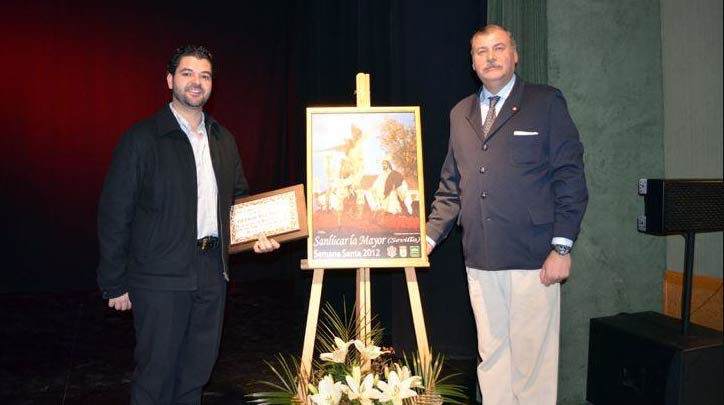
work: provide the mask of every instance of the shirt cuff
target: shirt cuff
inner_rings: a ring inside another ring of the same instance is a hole
[[[559,237],[554,237],[552,240],[551,244],[554,245],[564,245],[569,247],[573,247],[573,241],[567,238]]]
[[[426,235],[426,240],[428,245],[432,248],[434,248],[436,246],[436,242],[433,239]]]

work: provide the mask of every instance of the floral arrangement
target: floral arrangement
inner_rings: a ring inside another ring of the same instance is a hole
[[[449,383],[449,379],[457,375],[441,376],[444,358],[441,354],[423,365],[418,355],[406,356],[396,360],[394,349],[379,347],[383,328],[374,324],[368,334],[361,339],[353,338],[360,335],[358,323],[354,316],[339,316],[330,305],[326,304],[323,309],[323,318],[317,338],[318,359],[313,362],[311,374],[305,379],[301,372],[298,358],[277,355],[277,365],[266,362],[279,381],[262,381],[258,383],[274,390],[249,394],[252,403],[265,405],[313,403],[319,405],[357,404],[362,405],[390,404],[395,405],[426,404],[467,404],[463,387]],[[306,390],[299,390],[301,381],[308,381]]]

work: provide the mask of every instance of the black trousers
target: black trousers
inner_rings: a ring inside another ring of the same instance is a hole
[[[204,251],[197,250],[193,263],[193,269],[198,275],[197,291],[164,291],[133,288],[129,291],[132,307],[136,337],[135,357],[136,365],[131,393],[131,403],[135,405],[197,404],[201,402],[202,389],[209,379],[219,351],[227,287],[223,275],[220,255],[222,250],[218,247]]]

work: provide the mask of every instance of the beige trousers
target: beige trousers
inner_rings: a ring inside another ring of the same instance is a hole
[[[470,299],[476,323],[479,354],[482,360],[478,367],[477,372],[484,405],[555,405],[557,397],[560,309],[560,283],[546,287],[539,280],[539,270],[517,270],[489,271],[467,268]]]

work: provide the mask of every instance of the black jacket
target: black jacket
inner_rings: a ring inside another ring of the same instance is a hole
[[[162,110],[132,126],[124,135],[115,149],[111,165],[105,180],[98,211],[98,233],[100,248],[100,261],[97,272],[98,283],[106,298],[114,298],[127,292],[129,286],[167,290],[192,290],[196,288],[196,276],[190,267],[192,257],[196,251],[197,229],[197,189],[195,160],[190,142],[167,104]],[[222,257],[225,276],[228,271],[229,224],[230,208],[235,197],[245,195],[248,189],[235,141],[232,135],[208,114],[205,118],[211,156],[218,188],[218,211],[219,231],[222,242]]]
[[[565,100],[559,90],[551,87],[525,83],[517,77],[516,82],[487,137],[483,136],[479,97],[477,93],[462,100],[451,110],[449,150],[441,172],[441,178],[427,223],[427,235],[439,244],[456,224],[463,226],[463,248],[466,266],[484,270],[539,269],[550,252],[552,237],[562,237],[576,241],[588,200],[583,161],[583,149],[578,132],[568,112]]]

